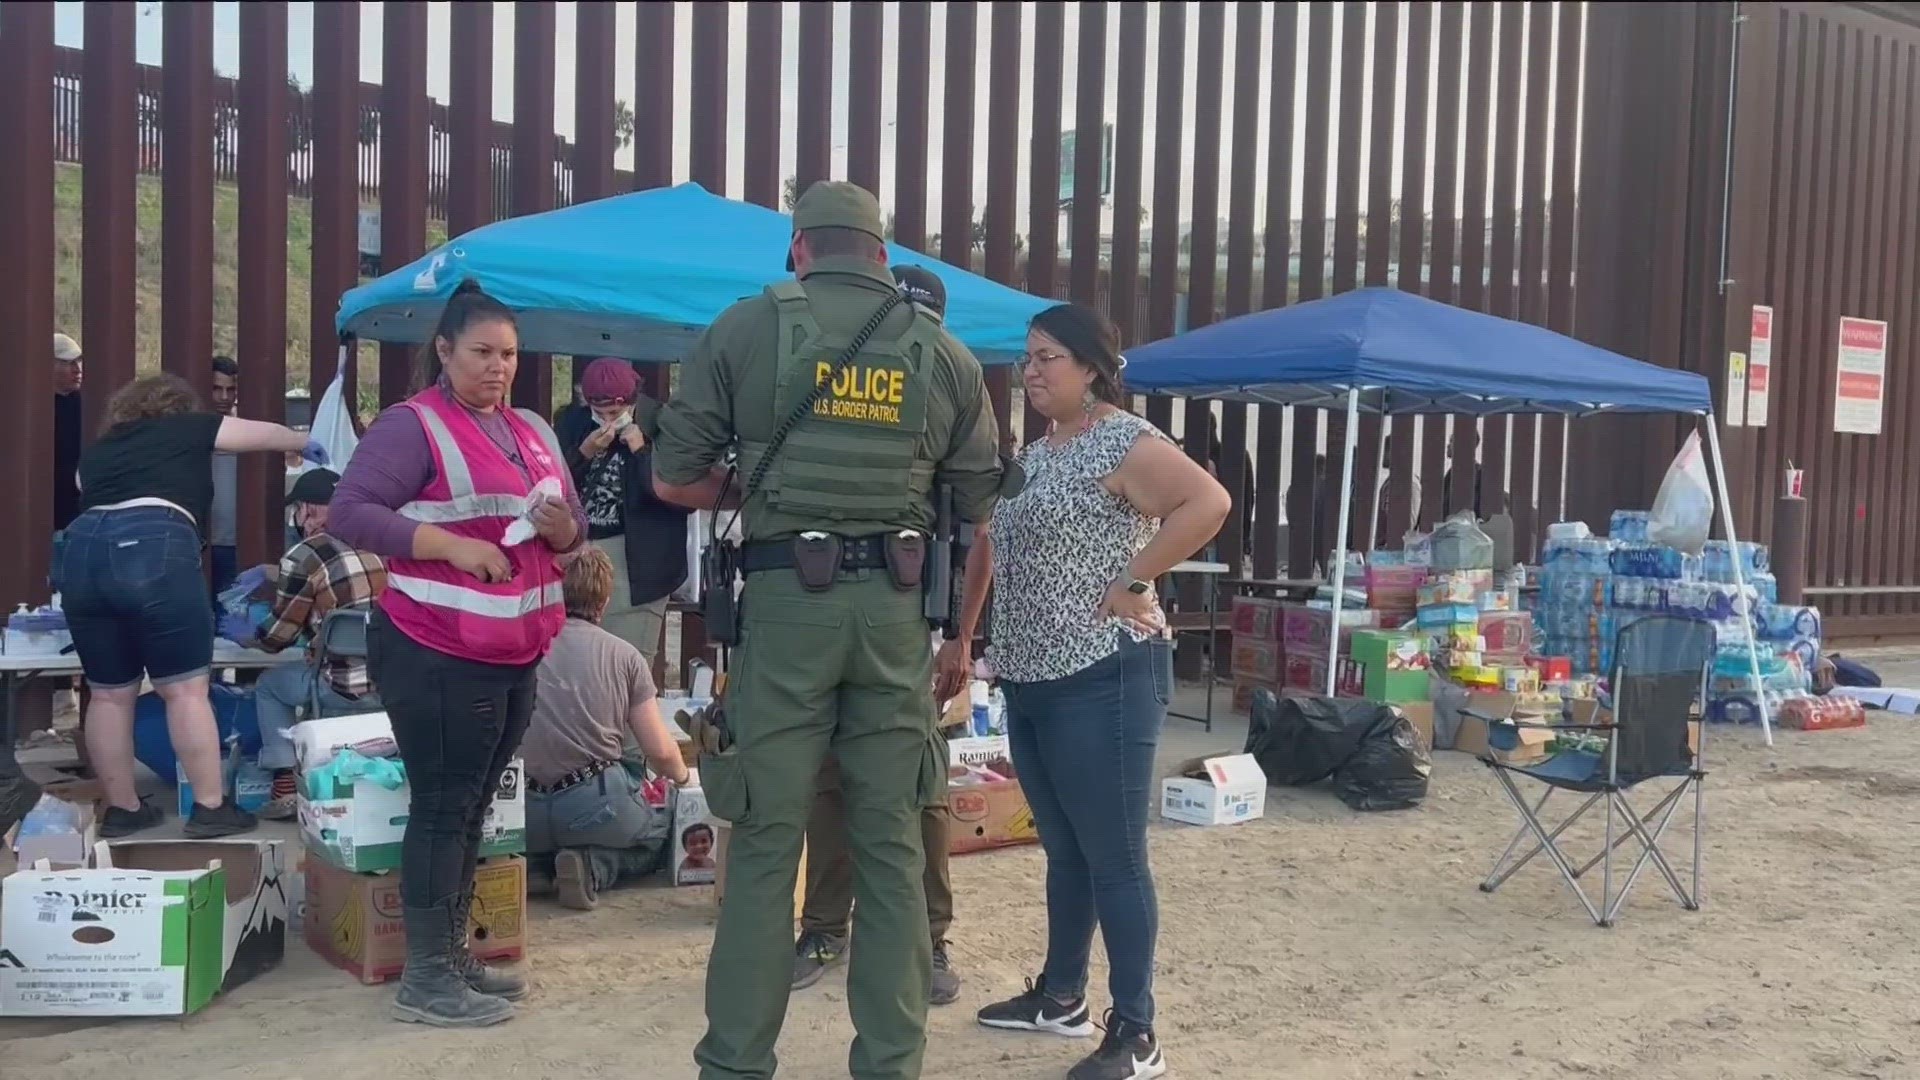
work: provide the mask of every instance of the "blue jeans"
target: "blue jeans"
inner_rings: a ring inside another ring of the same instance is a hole
[[[157,687],[207,674],[211,663],[214,626],[201,569],[199,532],[183,513],[162,507],[142,506],[111,510],[90,510],[78,516],[56,540],[52,574],[86,678],[95,688],[112,689],[137,685],[145,674]]]
[[[584,853],[593,874],[595,889],[608,889],[622,881],[646,872],[659,862],[669,836],[670,814],[655,810],[644,801],[639,780],[617,763],[597,776],[552,793],[528,789],[526,804],[527,854],[544,865],[561,849],[575,849]]]
[[[1149,864],[1146,833],[1152,803],[1156,750],[1172,687],[1172,644],[1158,639],[1138,644],[1124,635],[1117,652],[1081,671],[1053,681],[1004,684],[1013,764],[1028,800],[1047,860],[1048,949],[1041,985],[1061,999],[1083,995],[1095,925],[1100,926],[1109,960],[1112,1007],[1120,1018],[1148,1028],[1154,1021],[1152,983],[1159,910]]]
[[[298,712],[312,703],[313,691],[318,680],[320,715],[349,715],[362,711],[378,711],[378,702],[365,704],[337,693],[330,682],[319,678],[315,667],[309,663],[290,663],[264,670],[255,683],[254,694],[261,744],[258,760],[260,767],[271,770],[290,769],[297,766],[291,731],[299,719]]]

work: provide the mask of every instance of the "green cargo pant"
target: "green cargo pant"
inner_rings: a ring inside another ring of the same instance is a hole
[[[708,1031],[694,1052],[702,1080],[767,1080],[776,1071],[775,1049],[790,991],[794,893],[802,842],[823,761],[830,749],[840,764],[855,876],[854,939],[848,979],[849,1012],[857,1033],[848,1064],[854,1080],[917,1080],[921,1073],[931,968],[930,932],[923,884],[922,809],[945,801],[947,761],[934,729],[930,640],[918,592],[897,592],[884,572],[845,573],[831,590],[808,594],[789,570],[752,574],[742,599],[742,632],[726,688],[726,714],[736,742],[730,751],[701,761],[702,784],[712,813],[732,823],[726,888],[705,985]]]

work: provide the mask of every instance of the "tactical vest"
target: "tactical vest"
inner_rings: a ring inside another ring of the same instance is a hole
[[[906,331],[890,341],[874,336],[831,384],[807,416],[793,427],[760,489],[770,510],[819,519],[828,530],[836,520],[872,521],[893,518],[931,497],[935,461],[921,457],[939,323],[928,312],[909,304],[915,317]],[[808,296],[799,282],[789,279],[766,287],[778,314],[777,378],[774,411],[776,422],[785,420],[829,373],[858,328],[828,333],[816,322]],[[740,456],[741,474],[751,476],[768,444],[759,440],[743,440]]]

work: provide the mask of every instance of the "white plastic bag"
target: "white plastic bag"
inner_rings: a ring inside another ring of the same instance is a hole
[[[1697,430],[1691,434],[1667,470],[1653,505],[1648,524],[1648,537],[1651,542],[1676,549],[1690,555],[1700,555],[1710,532],[1715,505],[1699,435]]]
[[[507,527],[501,542],[503,547],[511,547],[534,539],[535,528],[530,516],[533,508],[545,501],[558,501],[562,499],[562,489],[559,481],[551,476],[539,481],[527,498],[522,514]]]
[[[343,475],[351,457],[357,448],[357,439],[344,394],[344,373],[339,373],[323,393],[313,411],[309,434],[326,449],[329,460],[328,469]],[[297,472],[305,472],[310,466],[303,461]]]

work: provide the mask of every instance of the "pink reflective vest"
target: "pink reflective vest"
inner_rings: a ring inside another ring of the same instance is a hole
[[[506,549],[514,574],[507,582],[485,583],[447,562],[396,558],[387,560],[388,586],[379,603],[396,627],[413,641],[443,653],[485,663],[524,665],[539,661],[565,622],[561,571],[555,553],[538,537]],[[571,485],[559,447],[545,424],[516,410],[502,410],[530,476],[524,475],[466,411],[435,386],[400,404],[418,414],[434,458],[435,478],[398,512],[405,518],[434,525],[455,535],[500,543],[509,524],[520,516],[533,485],[546,476],[558,478],[564,489]]]

